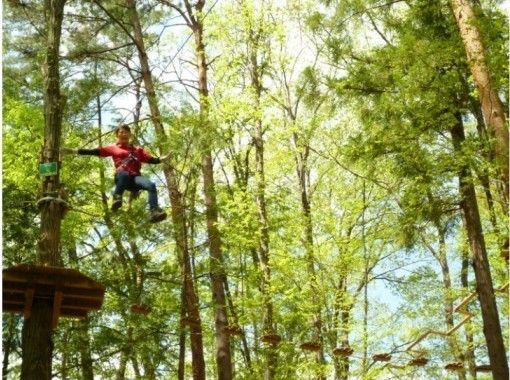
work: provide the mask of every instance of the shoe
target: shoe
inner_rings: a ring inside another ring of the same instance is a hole
[[[164,211],[159,208],[155,208],[150,211],[150,222],[155,223],[162,221],[166,219],[167,215]]]
[[[111,210],[113,212],[117,211],[122,205],[122,196],[117,194],[114,194],[112,203]]]

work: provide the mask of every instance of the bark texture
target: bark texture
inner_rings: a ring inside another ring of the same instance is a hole
[[[450,2],[465,48],[470,69],[477,88],[483,114],[487,127],[495,139],[495,149],[496,161],[500,168],[500,178],[503,183],[505,200],[508,208],[509,176],[509,136],[507,123],[503,105],[498,95],[490,74],[487,64],[486,51],[483,44],[481,35],[474,12],[468,0],[451,0]]]
[[[205,363],[203,349],[202,330],[199,309],[199,302],[193,281],[192,269],[187,238],[188,234],[182,195],[178,188],[173,155],[169,159],[170,164],[164,167],[164,172],[172,208],[171,215],[175,231],[176,246],[182,270],[181,274],[186,296],[186,308],[189,318],[195,322],[190,325],[193,376],[195,380],[205,379]],[[143,81],[153,123],[160,142],[160,148],[166,140],[166,135],[160,117],[159,107],[144,41],[143,34],[136,6],[135,0],[126,0],[126,4],[130,12],[133,31],[133,41],[137,48]]]
[[[476,288],[480,304],[483,321],[483,330],[487,345],[494,380],[504,380],[508,379],[509,374],[500,322],[495,297],[491,275],[480,217],[475,190],[468,167],[464,166],[459,169],[459,190],[461,197],[461,204],[465,220],[465,224],[472,256],[472,261],[476,282]],[[457,114],[457,123],[450,129],[455,152],[460,155],[465,137],[461,116]]]
[[[62,117],[64,104],[64,99],[60,92],[59,53],[60,41],[66,0],[46,0],[45,5],[46,31],[46,45],[45,60],[43,65],[44,83],[44,95],[45,137],[42,163],[58,162],[60,145]],[[53,300],[34,299],[30,317],[24,321],[22,335],[22,357],[21,380],[51,380],[53,344],[52,339],[52,316]],[[57,266],[61,264],[60,253],[60,226],[65,211],[62,204],[55,200],[60,197],[59,173],[55,175],[44,178],[41,191],[42,197],[51,200],[41,203],[41,213],[40,236],[38,243],[38,264]]]

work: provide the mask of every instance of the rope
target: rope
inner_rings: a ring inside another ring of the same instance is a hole
[[[54,202],[63,205],[68,209],[70,209],[71,208],[69,204],[69,203],[62,199],[57,197],[47,196],[40,199],[36,202],[37,207],[40,208],[42,205],[43,204],[47,202]]]

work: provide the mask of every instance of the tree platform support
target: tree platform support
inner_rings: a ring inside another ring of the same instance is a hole
[[[25,319],[30,318],[32,306],[34,299],[43,299],[52,304],[53,308],[52,327],[57,327],[59,316],[82,319],[86,316],[87,312],[100,309],[104,300],[105,287],[101,284],[82,274],[76,270],[59,267],[21,264],[3,270],[2,289],[2,306],[4,312],[22,313]]]

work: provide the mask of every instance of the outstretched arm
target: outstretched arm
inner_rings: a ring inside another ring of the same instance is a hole
[[[61,148],[60,151],[63,155],[72,154],[85,155],[89,155],[100,156],[100,152],[99,149],[83,149],[65,148]]]

